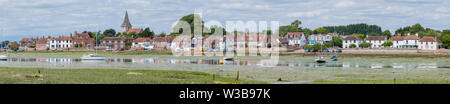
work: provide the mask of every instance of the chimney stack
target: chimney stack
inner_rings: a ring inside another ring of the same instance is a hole
[[[418,36],[418,33],[417,33],[414,35]]]
[[[407,36],[411,35],[409,34],[411,33],[407,33]]]

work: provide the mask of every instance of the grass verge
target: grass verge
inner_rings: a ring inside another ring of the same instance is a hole
[[[156,70],[136,70],[114,69],[57,69],[35,68],[20,68],[0,67],[0,83],[5,84],[263,84],[266,82],[256,81],[242,80],[236,81],[235,78],[230,78],[218,76],[214,76],[211,74],[202,72],[182,71]],[[40,71],[40,74],[37,72]]]

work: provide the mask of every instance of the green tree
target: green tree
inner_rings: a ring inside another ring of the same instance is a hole
[[[313,31],[312,30],[308,28],[305,28],[301,30],[304,32],[304,33],[310,35],[308,34],[313,34]]]
[[[326,26],[322,28],[325,28],[330,32],[340,33],[344,35],[359,34],[369,34],[373,33],[380,34],[382,33],[382,28],[376,25],[370,25],[363,23],[359,23],[361,24],[351,24],[343,26],[344,25],[338,26]]]
[[[447,34],[443,36],[441,42],[442,40],[442,46],[445,48],[450,49],[450,34]]]
[[[148,37],[153,38],[154,36],[154,32],[149,29],[151,28],[148,27],[146,28],[142,31],[142,32],[138,34],[137,38],[144,37]]]
[[[19,47],[17,46],[10,46],[9,48],[14,51],[17,51]]]
[[[372,44],[373,43],[368,43],[364,41],[364,42],[359,45],[361,48],[369,48]]]
[[[358,47],[354,44],[352,44],[348,47],[351,48],[355,48]]]
[[[312,45],[308,45],[304,46],[304,50],[305,49],[313,50],[314,48],[314,46]]]
[[[366,36],[363,34],[352,34],[353,36],[357,36],[361,39],[365,39]]]
[[[279,31],[280,35],[285,35],[289,32],[301,32],[301,30],[296,27],[289,25],[285,25],[287,26],[281,26],[279,27]]]
[[[204,24],[203,24],[204,22],[200,16],[201,15],[195,14],[190,14],[188,15],[184,16],[178,20],[180,21],[184,21],[188,23],[189,23],[191,29],[190,33],[193,34],[194,34],[195,31],[193,30],[196,29],[197,31],[201,31],[203,36],[204,35],[206,34],[204,33],[203,32]],[[202,28],[194,28],[196,24],[195,23],[196,21],[200,21],[202,23],[201,26]],[[180,22],[179,22],[173,27],[176,28],[180,28],[181,26]],[[180,31],[177,32],[180,34],[181,34],[183,30],[181,28]]]
[[[333,46],[338,47],[342,47],[342,39],[339,37],[333,37],[332,40]]]
[[[302,22],[299,20],[296,20],[292,22],[291,25],[291,26],[296,27],[300,30],[301,30],[300,24],[301,26]]]
[[[387,36],[385,37],[390,38],[392,35],[390,31],[389,30],[385,30],[382,34],[382,36]]]
[[[165,37],[166,35],[167,34],[163,32],[158,35],[160,37]]]
[[[125,47],[126,45],[126,49],[127,49],[131,48],[132,44],[132,42],[126,42]]]
[[[388,41],[384,43],[383,42],[382,46],[387,47],[389,47],[393,45],[393,42],[392,41]]]
[[[113,37],[117,36],[116,33],[117,32],[113,29],[108,29],[104,31],[103,34],[108,37]]]
[[[104,34],[99,34],[101,33],[99,30],[99,32],[92,34],[94,35],[93,39],[94,37],[95,44],[93,45],[98,46],[99,45],[101,41],[105,36]]]
[[[409,32],[414,33],[421,32],[425,30],[424,27],[421,26],[421,24],[417,23],[412,26],[411,27],[409,31]]]
[[[322,27],[318,27],[320,28],[316,28],[314,31],[314,33],[322,34],[326,34],[329,33],[327,29]]]

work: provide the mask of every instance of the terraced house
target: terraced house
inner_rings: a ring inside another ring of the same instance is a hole
[[[73,43],[73,47],[76,48],[81,49],[90,50],[94,49],[95,45],[95,41],[93,37],[92,39],[89,34],[90,33],[85,32],[80,34],[76,32],[73,33],[75,34],[73,37],[71,33],[70,35],[71,39],[72,37]]]
[[[308,41],[307,43],[307,35],[306,35],[302,32],[288,32],[284,37],[288,43],[286,43],[290,46],[295,47],[302,47],[306,45],[307,45]]]
[[[369,47],[372,48],[380,48],[384,47],[381,45],[386,42],[387,42],[387,37],[385,36],[366,36],[366,38],[365,42],[373,44]]]
[[[343,46],[341,47],[346,48],[351,48],[349,47],[353,44],[357,46],[355,47],[359,47],[359,46],[363,41],[362,39],[357,36],[346,36],[342,39],[343,41]]]
[[[419,40],[418,49],[425,50],[437,50],[438,48],[438,44],[437,40],[433,37],[423,37],[423,38]]]
[[[309,36],[309,44],[312,45],[319,43],[319,44],[323,44],[327,42],[331,42],[332,41],[332,37],[337,36],[337,34],[331,33],[327,34],[313,34]]]
[[[106,50],[125,50],[126,48],[126,43],[129,42],[133,42],[134,38],[132,37],[106,37],[104,38],[100,41],[100,43],[101,41],[100,46],[106,48]]]
[[[69,36],[60,36],[56,38],[52,38],[48,40],[50,41],[49,44],[50,48],[48,49],[53,50],[70,50],[68,49],[72,48],[73,42],[71,37]]]
[[[415,35],[411,35],[409,32],[406,36],[401,36],[401,34],[397,34],[396,36],[390,38],[389,40],[393,42],[393,46],[390,47],[397,48],[417,48],[418,46],[418,42],[420,38],[419,37],[417,32]]]

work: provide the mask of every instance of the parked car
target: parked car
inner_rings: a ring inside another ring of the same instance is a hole
[[[319,50],[316,52],[323,52],[323,50]]]
[[[305,52],[310,52],[310,50],[309,49],[305,49]]]
[[[323,51],[326,52],[328,53],[330,51],[327,49]]]
[[[338,49],[334,52],[339,53],[343,52],[342,51],[341,49]]]

